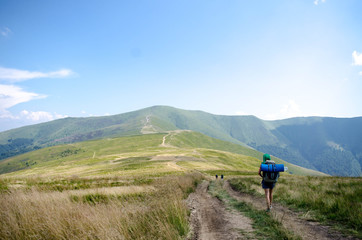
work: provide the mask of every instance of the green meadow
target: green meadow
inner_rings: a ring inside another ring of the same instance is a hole
[[[326,177],[298,176],[284,175],[279,179],[274,192],[274,200],[293,209],[302,212],[303,217],[312,221],[318,221],[332,226],[338,230],[362,238],[362,178],[332,177]],[[238,191],[264,197],[263,189],[260,186],[261,179],[257,176],[247,176],[240,178],[234,178],[230,180],[231,187]]]
[[[190,231],[188,220],[189,212],[185,200],[190,193],[194,191],[198,183],[203,179],[222,174],[227,178],[233,178],[232,183],[241,191],[246,191],[253,194],[260,194],[259,178],[252,177],[257,174],[262,153],[249,148],[215,139],[196,132],[186,131],[171,131],[171,132],[102,139],[49,147],[13,157],[0,162],[0,229],[0,239],[145,239],[186,239]],[[348,225],[351,232],[358,235],[360,228],[360,216],[356,215],[361,208],[361,197],[360,178],[343,178],[321,177],[325,174],[288,164],[279,159],[274,159],[278,162],[287,164],[293,175],[283,173],[276,191],[276,200],[293,207],[305,209],[318,220],[328,219],[339,222],[349,219]],[[322,203],[323,196],[335,196],[333,200]],[[343,204],[349,204],[349,211],[341,210]],[[294,175],[316,175],[320,177],[303,177]],[[307,199],[313,195],[313,202]],[[321,206],[324,211],[318,211]],[[298,187],[301,182],[303,187]],[[333,188],[334,183],[338,188]]]
[[[185,239],[189,233],[188,210],[185,200],[190,193],[194,191],[197,184],[205,175],[200,172],[224,169],[231,171],[238,169],[253,172],[257,171],[259,160],[247,156],[221,150],[229,144],[225,142],[213,143],[212,138],[190,132],[188,139],[195,138],[191,143],[186,141],[187,137],[183,132],[171,132],[160,134],[152,134],[106,139],[49,147],[10,158],[0,163],[0,168],[3,173],[0,177],[0,216],[0,235],[2,239],[144,239],[146,235],[148,239]],[[196,144],[204,140],[210,144],[219,145],[219,149],[209,149]]]

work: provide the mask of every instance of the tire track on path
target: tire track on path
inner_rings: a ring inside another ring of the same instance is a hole
[[[194,240],[212,240],[221,239],[225,240],[232,239],[256,239],[253,235],[252,221],[235,210],[229,210],[224,206],[223,202],[216,198],[211,196],[208,192],[209,181],[203,181],[197,188],[195,192],[190,194],[187,200],[188,205],[191,210],[190,220],[191,224],[191,236],[187,239]]]

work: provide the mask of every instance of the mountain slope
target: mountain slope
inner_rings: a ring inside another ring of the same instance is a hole
[[[270,131],[275,135],[281,135],[288,141],[285,141],[290,152],[281,152],[284,150],[277,146],[272,146],[274,154],[282,158],[292,160],[289,162],[309,162],[301,165],[308,167],[311,165],[316,169],[334,175],[361,176],[362,154],[362,148],[360,143],[362,142],[362,118],[352,118],[348,119],[338,118],[296,118],[274,123],[275,129]],[[261,151],[267,151],[271,146],[261,145],[257,148]],[[294,152],[293,158],[286,156],[292,152]]]
[[[353,176],[362,176],[362,144],[362,118],[352,118],[348,119],[312,117],[306,118],[296,118],[274,121],[264,121],[253,116],[227,116],[215,115],[200,111],[191,111],[162,106],[156,106],[128,113],[104,117],[82,118],[68,118],[12,130],[0,133],[0,157],[3,159],[23,152],[63,143],[69,143],[100,138],[162,132],[180,129],[196,131],[212,137],[227,141],[244,146],[250,146],[262,152],[266,152],[292,163],[315,170],[319,170],[332,175]]]
[[[48,147],[13,157],[0,162],[0,173],[9,176],[70,176],[74,175],[83,176],[108,174],[127,175],[168,174],[172,172],[180,172],[196,170],[201,171],[219,171],[231,173],[236,172],[250,172],[256,175],[263,154],[255,150],[235,144],[210,137],[197,132],[176,130],[171,132],[103,139]],[[291,172],[300,175],[323,175],[322,173],[289,164],[277,158],[273,158],[276,162],[286,164]]]

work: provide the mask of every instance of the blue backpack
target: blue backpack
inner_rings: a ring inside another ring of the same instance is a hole
[[[279,172],[267,172],[263,171],[263,178],[264,182],[274,183],[277,182],[277,181],[279,177]],[[270,160],[266,160],[268,161],[265,161],[265,164],[269,165],[273,165],[275,168],[275,162]]]

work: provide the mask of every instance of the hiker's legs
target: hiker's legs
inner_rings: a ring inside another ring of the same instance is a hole
[[[272,196],[273,191],[272,187],[270,190],[269,188],[269,209],[271,207],[273,199],[273,194]]]
[[[270,190],[272,189],[266,188],[265,190],[264,188],[265,192],[267,207],[269,210],[271,202],[270,199]]]

